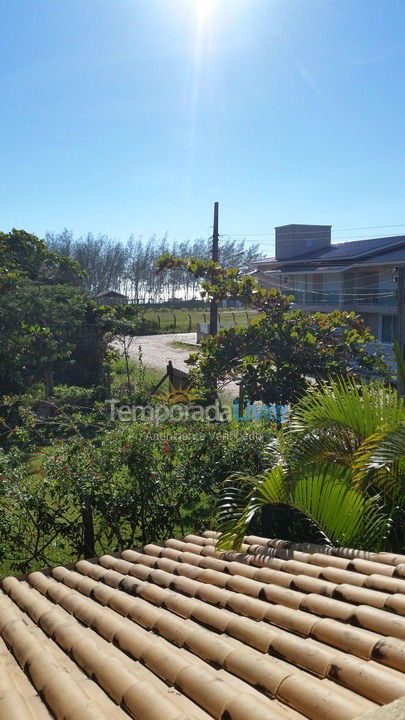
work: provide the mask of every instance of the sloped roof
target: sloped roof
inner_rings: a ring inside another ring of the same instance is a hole
[[[113,290],[104,290],[106,291],[101,291],[96,294],[95,297],[99,297],[110,296],[126,298],[127,296],[117,291]]]
[[[391,248],[393,262],[397,261],[396,252],[393,246],[398,246],[399,257],[402,257],[401,252],[402,244],[405,244],[405,235],[398,236],[368,239],[338,243],[333,243],[329,247],[301,254],[294,255],[290,262],[318,260],[333,261],[351,259]],[[255,261],[255,264],[260,264],[264,262],[277,262],[277,258],[270,257],[263,260]],[[285,263],[285,259],[281,262]]]
[[[316,546],[295,546],[285,542],[247,536],[240,554],[215,552],[215,533],[207,532],[200,536],[189,535],[183,540],[169,540],[162,546],[150,544],[139,550],[127,550],[117,556],[105,555],[94,561],[81,560],[73,567],[57,567],[50,571],[33,572],[24,579],[9,577],[2,581],[0,599],[0,719],[39,720],[54,717],[69,720],[120,720],[129,716],[141,720],[318,720],[351,720],[405,695],[405,556]]]

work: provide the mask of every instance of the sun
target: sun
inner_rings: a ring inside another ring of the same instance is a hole
[[[197,18],[200,23],[205,23],[206,21],[211,15],[217,3],[217,0],[194,0],[196,6]]]

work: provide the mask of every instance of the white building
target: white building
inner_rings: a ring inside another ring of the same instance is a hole
[[[398,309],[394,267],[405,263],[405,235],[361,240],[335,244],[331,244],[331,226],[311,225],[287,225],[275,228],[275,257],[266,258],[255,263],[256,268],[253,274],[262,286],[279,288],[287,294],[294,296],[294,303],[304,310],[330,312],[336,309],[354,311],[362,316],[376,338],[384,344],[391,345],[396,335]]]

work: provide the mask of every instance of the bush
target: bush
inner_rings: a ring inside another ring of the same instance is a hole
[[[36,449],[36,454],[27,462],[18,450],[0,456],[3,471],[0,500],[1,505],[0,548],[3,570],[27,571],[40,566],[73,560],[80,556],[90,556],[165,539],[170,535],[181,535],[211,526],[214,521],[216,499],[222,482],[231,471],[239,470],[254,474],[262,469],[262,452],[271,434],[271,429],[257,426],[256,432],[244,424],[211,424],[163,425],[159,427],[139,423],[108,431],[92,439],[76,436],[68,442],[54,439],[51,446]]]

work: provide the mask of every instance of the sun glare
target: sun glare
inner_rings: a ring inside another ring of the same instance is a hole
[[[187,152],[185,158],[185,175],[189,178],[193,176],[200,99],[202,91],[204,68],[207,58],[212,50],[212,35],[214,27],[213,17],[220,4],[221,0],[189,0],[189,6],[192,10],[192,40],[190,44],[192,48],[191,75],[188,102],[188,133]]]
[[[195,0],[197,14],[199,22],[204,23],[212,13],[216,4],[216,0]]]

